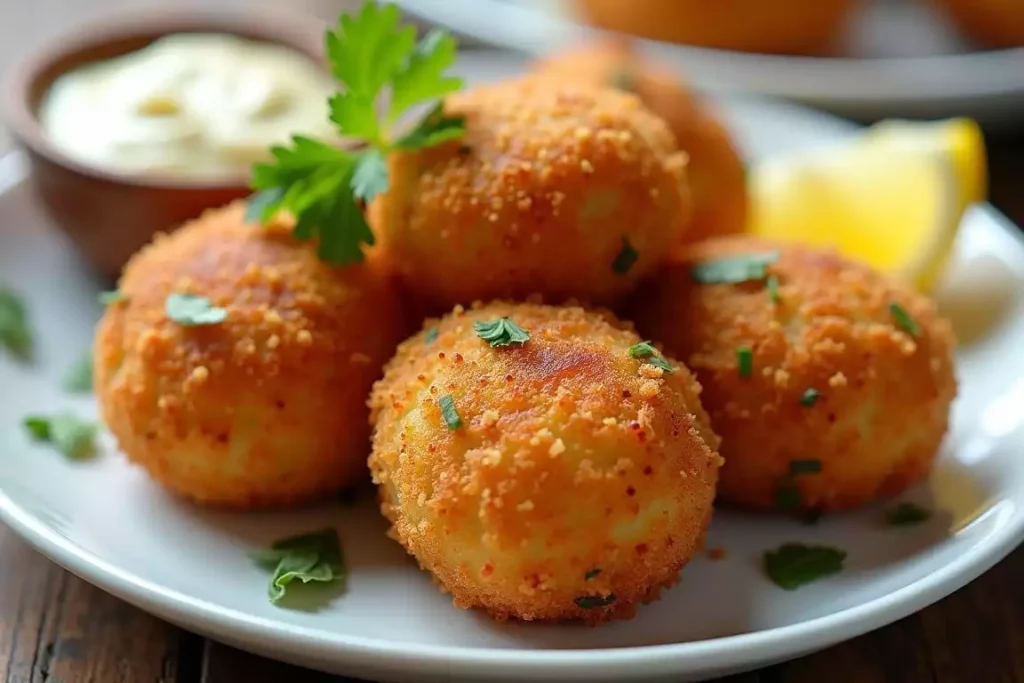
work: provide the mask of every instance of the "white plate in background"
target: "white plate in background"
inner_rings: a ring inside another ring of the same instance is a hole
[[[37,548],[85,580],[169,621],[248,651],[315,668],[378,681],[673,681],[697,681],[800,656],[897,620],[945,596],[979,575],[1012,550],[1024,536],[1024,353],[1024,245],[1013,226],[988,206],[975,209],[969,216],[940,300],[966,341],[959,354],[960,393],[948,442],[930,480],[905,496],[936,509],[934,519],[919,527],[896,529],[880,526],[881,506],[823,520],[813,528],[788,520],[722,513],[714,520],[708,544],[728,550],[725,560],[697,557],[665,599],[641,609],[636,619],[593,628],[572,625],[496,624],[480,614],[457,610],[384,532],[384,523],[372,502],[251,515],[202,510],[171,498],[118,455],[108,440],[98,461],[74,464],[29,441],[18,424],[26,412],[71,409],[94,416],[94,400],[61,394],[61,374],[91,345],[93,324],[101,311],[94,294],[103,286],[84,271],[66,242],[45,222],[23,183],[23,158],[17,155],[0,160],[0,279],[25,292],[39,337],[38,364],[25,367],[0,354],[0,518]],[[268,576],[245,556],[279,537],[327,526],[339,528],[349,565],[348,590],[318,612],[286,611],[266,602]],[[746,153],[756,157],[828,142],[857,131],[841,120],[792,106],[751,99],[722,104]],[[782,591],[763,576],[759,565],[762,552],[789,540],[833,544],[849,552],[846,571],[793,592]],[[460,70],[473,78],[482,64],[472,57]],[[487,79],[499,76],[501,60],[489,63]]]

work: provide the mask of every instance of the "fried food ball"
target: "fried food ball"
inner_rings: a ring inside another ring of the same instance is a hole
[[[658,341],[695,372],[705,391],[701,398],[722,441],[721,453],[725,460],[719,490],[720,500],[755,508],[815,511],[851,508],[903,490],[926,475],[947,430],[951,405],[957,390],[953,364],[954,340],[951,328],[928,298],[858,263],[847,261],[834,253],[734,236],[697,245],[638,293],[633,311],[639,331]],[[728,274],[733,280],[753,276],[750,280],[721,284]]]
[[[690,157],[687,170],[692,206],[692,217],[682,237],[688,242],[739,233],[745,229],[748,203],[744,164],[728,132],[714,111],[696,97],[675,75],[669,67],[643,61],[631,48],[631,41],[611,39],[594,43],[540,61],[535,67],[536,76],[566,83],[582,83],[615,88],[636,94],[649,109],[666,121],[679,147]]]
[[[766,2],[762,0],[636,0],[627,3],[620,0],[577,0],[576,4],[584,20],[598,27],[652,39],[704,47],[748,52],[810,55],[828,52],[855,4],[852,0],[785,0],[781,2]]]
[[[168,236],[159,236],[129,261],[119,283],[125,301],[109,306],[97,330],[94,360],[97,394],[105,421],[129,459],[170,490],[200,502],[229,507],[248,508],[299,503],[348,485],[363,476],[369,436],[366,396],[403,334],[400,303],[394,288],[368,266],[336,268],[317,260],[313,247],[293,241],[286,222],[260,227],[245,225],[242,202],[210,211]],[[167,301],[171,294],[197,294],[227,312],[223,322],[191,327],[171,319]]]
[[[393,154],[389,161],[389,190],[375,201],[371,214],[384,250],[412,294],[430,304],[435,312],[477,300],[526,297],[539,292],[550,302],[576,298],[609,305],[631,291],[643,276],[653,273],[685,229],[690,206],[685,176],[686,155],[678,150],[666,123],[643,107],[634,95],[603,89],[518,81],[482,87],[452,95],[446,102],[447,114],[466,117],[466,132],[463,140],[414,152]]]
[[[946,13],[957,25],[959,29],[982,45],[999,48],[1006,48],[1024,46],[1024,4],[1019,0],[932,0],[934,4]]]
[[[403,343],[370,397],[375,428],[370,466],[393,535],[463,608],[480,607],[497,619],[551,620],[578,619],[594,623],[633,615],[636,603],[657,599],[661,589],[676,582],[680,569],[699,551],[711,514],[720,457],[698,395],[701,389],[683,365],[671,363],[672,374],[629,351],[640,340],[630,326],[607,313],[532,304],[495,303],[466,311],[460,307],[441,320],[428,320],[424,331]],[[474,324],[509,319],[530,334],[525,344],[493,348],[474,331]]]

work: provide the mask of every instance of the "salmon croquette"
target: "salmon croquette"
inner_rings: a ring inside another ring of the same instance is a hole
[[[462,608],[481,607],[497,619],[602,621],[634,615],[636,603],[656,599],[700,549],[711,514],[719,465],[718,444],[699,401],[700,388],[686,367],[663,357],[608,313],[539,305],[495,303],[428,321],[422,332],[403,343],[372,392],[373,449],[370,465],[392,533]]]
[[[669,68],[646,62],[635,54],[629,41],[606,40],[543,60],[534,67],[538,78],[548,78],[565,83],[582,83],[615,88],[636,94],[649,109],[666,121],[679,146],[689,157],[687,172],[692,204],[692,217],[682,236],[686,242],[739,233],[745,230],[748,202],[744,164],[728,132],[714,112],[683,84]]]
[[[696,246],[638,293],[633,310],[639,331],[664,344],[665,350],[689,365],[704,388],[702,400],[723,443],[721,452],[725,460],[718,496],[726,502],[763,509],[815,511],[851,508],[903,490],[926,475],[945,435],[957,387],[953,366],[954,338],[950,326],[926,297],[860,264],[847,261],[833,253],[736,237],[710,241]]]
[[[122,301],[109,306],[98,328],[95,347],[95,382],[104,420],[128,457],[170,490],[199,502],[244,509],[298,503],[349,485],[364,476],[369,434],[366,396],[403,334],[398,295],[368,267],[333,268],[318,260],[313,247],[292,240],[289,226],[279,222],[264,228],[245,224],[242,202],[207,212],[170,235],[158,237],[128,262],[119,284]]]
[[[762,0],[624,0],[575,0],[583,19],[598,27],[652,39],[717,49],[751,52],[808,55],[827,53],[854,7],[854,0],[784,0],[780,2],[766,2]]]
[[[389,189],[372,205],[372,221],[379,234],[382,248],[413,295],[429,303],[434,311],[450,310],[453,305],[504,297],[521,299],[537,292],[556,303],[571,298],[611,304],[632,290],[641,278],[654,272],[671,246],[679,242],[688,219],[690,206],[685,174],[686,155],[678,150],[665,122],[643,107],[636,96],[608,89],[565,87],[533,81],[517,81],[482,87],[453,95],[445,102],[448,115],[465,117],[465,137],[461,141],[417,151],[395,153],[389,158]]]

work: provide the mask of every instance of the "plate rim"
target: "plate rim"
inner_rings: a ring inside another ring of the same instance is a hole
[[[994,566],[1024,541],[1024,515],[1020,514],[966,553],[931,573],[884,596],[805,621],[752,632],[688,642],[606,648],[541,650],[522,647],[466,647],[390,641],[342,634],[251,615],[182,593],[120,568],[78,544],[17,503],[0,486],[0,520],[42,554],[84,580],[162,619],[263,652],[294,653],[320,661],[399,672],[417,671],[466,676],[497,666],[525,677],[540,675],[582,680],[594,676],[637,676],[640,665],[644,675],[736,671],[805,654],[865,633],[908,616],[953,593]],[[817,119],[821,127],[853,132],[860,126],[835,116],[778,100],[751,96],[727,98],[748,106],[771,107],[781,116]],[[28,164],[23,152],[15,151],[0,157],[0,194],[20,187],[27,178]],[[1024,235],[999,211],[986,202],[975,209],[1024,249]]]

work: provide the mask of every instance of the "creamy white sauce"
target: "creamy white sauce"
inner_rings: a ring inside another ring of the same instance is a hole
[[[327,140],[338,138],[328,116],[327,98],[336,89],[331,79],[308,57],[288,47],[226,34],[196,34],[169,35],[138,51],[109,60],[90,64],[62,75],[51,87],[41,106],[40,118],[45,134],[60,150],[80,161],[105,169],[151,175],[206,179],[246,174],[252,163],[269,158],[269,145],[285,142],[295,133]]]

